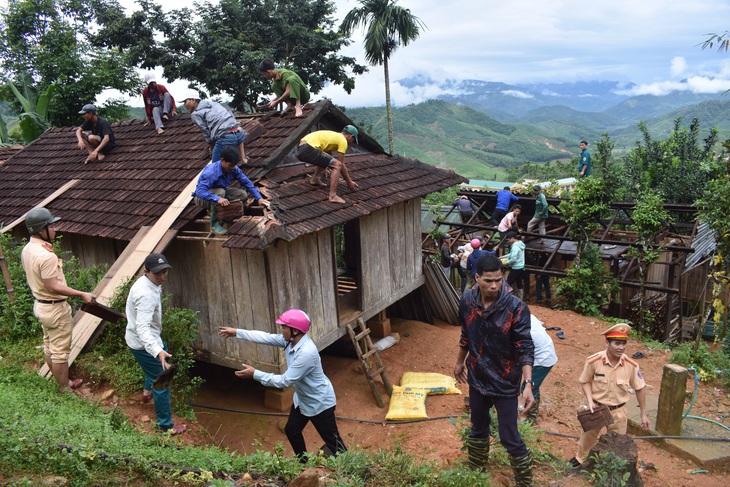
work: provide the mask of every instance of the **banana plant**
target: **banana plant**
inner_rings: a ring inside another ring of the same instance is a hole
[[[57,83],[51,83],[38,97],[26,83],[23,88],[25,95],[21,94],[17,87],[11,82],[7,83],[24,110],[19,116],[19,126],[21,130],[21,134],[26,144],[31,142],[39,137],[50,127],[50,123],[47,117],[50,101],[53,95],[58,88]]]

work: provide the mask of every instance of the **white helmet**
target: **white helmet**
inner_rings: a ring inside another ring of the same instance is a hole
[[[154,73],[150,72],[146,74],[145,74],[144,78],[145,82],[145,84],[150,84],[151,82],[155,82],[157,81],[155,76]]]
[[[198,91],[191,89],[187,89],[184,96],[183,101],[188,99],[192,99],[201,100],[200,95]]]

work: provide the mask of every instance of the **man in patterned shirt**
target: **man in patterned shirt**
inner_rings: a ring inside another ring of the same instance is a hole
[[[495,407],[498,416],[500,441],[510,455],[510,462],[515,473],[517,485],[521,487],[532,485],[532,455],[521,438],[517,427],[518,399],[521,379],[524,375],[525,388],[523,395],[527,410],[534,404],[532,389],[532,367],[534,360],[534,344],[531,337],[530,311],[526,304],[512,294],[512,288],[504,282],[501,262],[496,256],[488,254],[479,258],[476,267],[476,288],[465,291],[462,297],[459,312],[461,335],[454,374],[459,383],[468,382],[472,426],[470,435],[467,440],[469,465],[472,469],[485,471],[489,455],[490,408]]]

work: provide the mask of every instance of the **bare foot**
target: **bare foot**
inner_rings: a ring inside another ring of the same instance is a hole
[[[162,119],[166,121],[169,119],[169,115],[167,114],[163,114]]]
[[[320,179],[312,179],[314,178],[310,179],[310,184],[314,186],[326,186],[326,184]]]
[[[159,134],[163,134],[164,132],[165,131],[161,128],[158,128],[157,131],[158,136]]]
[[[99,153],[97,157],[97,158],[99,161],[103,161],[105,157],[105,155],[100,153]]]
[[[346,203],[346,201],[342,198],[338,196],[332,196],[328,198],[330,202],[342,204]]]
[[[295,117],[301,117],[303,113],[301,107],[296,107],[295,110]]]

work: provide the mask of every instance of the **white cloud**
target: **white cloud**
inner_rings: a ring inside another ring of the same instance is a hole
[[[505,95],[510,96],[517,98],[524,99],[531,99],[535,96],[518,90],[503,90],[501,93]]]
[[[687,62],[685,58],[680,56],[677,56],[671,59],[670,72],[672,77],[678,77],[684,74],[687,68]]]

